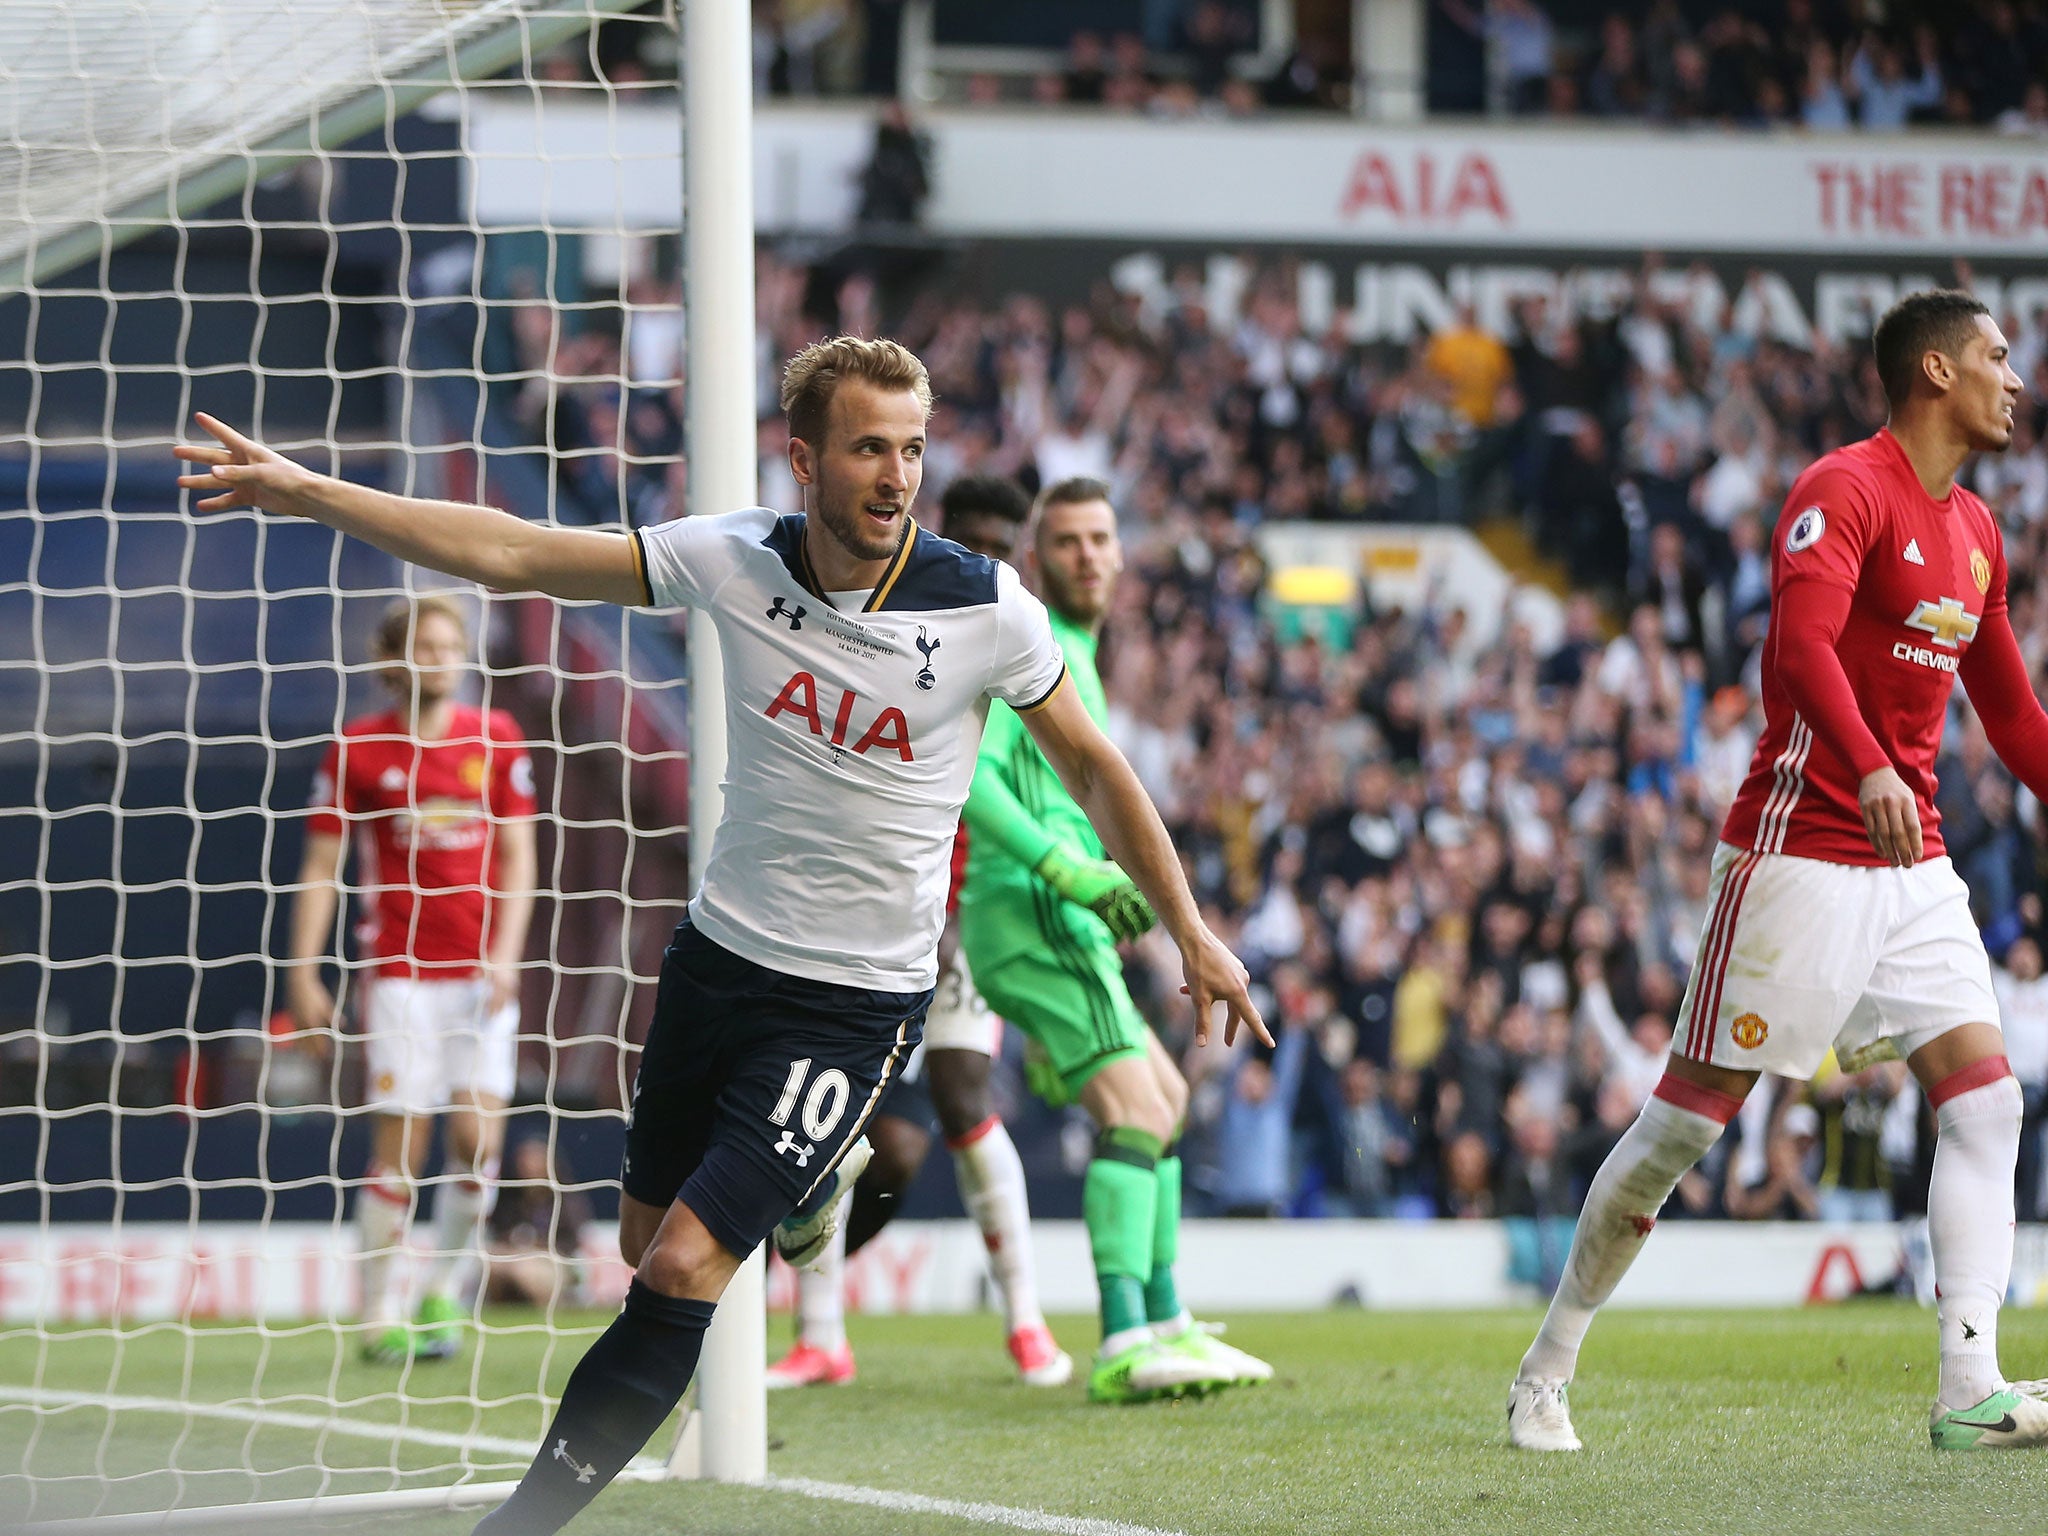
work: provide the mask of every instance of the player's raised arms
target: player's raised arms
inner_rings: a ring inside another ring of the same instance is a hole
[[[287,459],[203,412],[195,419],[220,445],[178,445],[174,456],[200,469],[178,477],[179,486],[199,494],[198,511],[218,511],[245,505],[278,515],[305,517],[366,540],[403,559],[505,591],[535,591],[566,599],[599,600],[628,605],[646,602],[646,590],[631,540],[610,532],[545,526],[484,506],[398,496],[317,473]]]

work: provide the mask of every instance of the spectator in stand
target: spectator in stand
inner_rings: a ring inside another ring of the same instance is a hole
[[[1835,47],[1827,39],[1816,37],[1807,46],[1799,95],[1800,120],[1807,129],[1818,131],[1841,131],[1852,127],[1849,102]]]
[[[1850,93],[1855,103],[1859,125],[1867,130],[1889,131],[1903,128],[1917,115],[1932,112],[1943,99],[1940,67],[1934,36],[1926,27],[1915,31],[1913,46],[1918,66],[1918,74],[1909,79],[1904,51],[1895,41],[1875,32],[1867,32],[1851,59],[1848,70]]]
[[[1818,1212],[1822,1220],[1888,1222],[1895,1218],[1890,1191],[1890,1171],[1882,1150],[1883,1127],[1891,1106],[1907,1082],[1907,1070],[1901,1061],[1882,1062],[1854,1073],[1843,1073],[1831,1055],[1810,1085],[1812,1103],[1819,1116],[1821,1161],[1817,1192]]]
[[[1228,1071],[1215,1137],[1216,1151],[1212,1196],[1223,1215],[1234,1217],[1270,1217],[1286,1211],[1293,1191],[1291,1132],[1304,1071],[1314,1043],[1307,1029],[1283,1019],[1274,1050],[1240,1050]]]
[[[1219,96],[1230,78],[1229,67],[1231,56],[1249,45],[1244,14],[1217,0],[1197,0],[1185,19],[1185,51],[1189,59],[1190,83],[1202,98],[1209,99]]]
[[[1485,0],[1483,28],[1490,56],[1490,66],[1504,96],[1507,110],[1514,115],[1532,115],[1544,110],[1554,61],[1555,33],[1551,19],[1537,0]]]
[[[1444,1146],[1439,1201],[1437,1214],[1447,1219],[1489,1219],[1497,1213],[1493,1186],[1493,1158],[1487,1142],[1477,1131],[1466,1130],[1449,1137]]]
[[[893,100],[883,104],[877,123],[873,150],[860,175],[860,201],[856,218],[863,224],[916,225],[930,190],[927,162],[928,152],[923,136],[912,127],[902,102]]]
[[[1104,102],[1108,78],[1106,49],[1100,34],[1083,29],[1074,33],[1069,42],[1067,66],[1064,75],[1064,93],[1066,102],[1083,105],[1094,105]]]
[[[1637,118],[1646,115],[1650,90],[1642,66],[1636,30],[1625,12],[1610,9],[1601,22],[1599,51],[1586,80],[1583,95],[1589,110],[1597,116]]]
[[[1514,376],[1509,352],[1500,339],[1477,324],[1475,305],[1468,301],[1458,304],[1453,322],[1434,333],[1423,352],[1422,365],[1445,386],[1452,409],[1471,427],[1482,430],[1494,426],[1501,403],[1501,392]]]
[[[1746,1184],[1737,1175],[1738,1163],[1732,1160],[1725,1200],[1727,1215],[1733,1219],[1779,1221],[1817,1219],[1822,1212],[1811,1169],[1820,1130],[1819,1114],[1810,1103],[1792,1102],[1776,1115],[1766,1135],[1763,1158],[1763,1178]]]
[[[2022,1133],[2016,1176],[2017,1219],[2024,1222],[2040,1221],[2048,1211],[2043,1192],[2044,1167],[2043,1126],[2048,1117],[2048,977],[2044,977],[2040,939],[2030,935],[2015,939],[1992,974],[2007,1055],[2023,1093]]]
[[[1393,1183],[1390,1165],[1401,1153],[1401,1130],[1382,1097],[1379,1072],[1371,1060],[1361,1055],[1346,1063],[1339,1080],[1343,1114],[1339,1141],[1344,1150],[1337,1203],[1354,1217],[1378,1217],[1389,1213]]]
[[[1657,524],[1651,531],[1649,558],[1632,594],[1639,604],[1656,610],[1661,638],[1666,648],[1675,654],[1687,651],[1705,654],[1707,634],[1703,608],[1709,585],[1704,569],[1689,547],[1683,529],[1672,522]]]

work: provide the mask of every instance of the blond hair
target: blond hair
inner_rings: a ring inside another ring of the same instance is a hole
[[[785,366],[779,399],[788,418],[791,435],[813,445],[822,444],[832,396],[841,380],[855,377],[883,390],[911,390],[928,415],[933,399],[928,373],[919,358],[899,343],[885,339],[867,339],[842,335],[804,347]]]
[[[398,597],[386,607],[373,634],[372,641],[375,659],[385,662],[401,661],[409,655],[412,637],[421,621],[430,616],[444,617],[454,624],[461,635],[466,650],[470,641],[465,613],[457,600],[442,594],[428,594],[415,599]]]

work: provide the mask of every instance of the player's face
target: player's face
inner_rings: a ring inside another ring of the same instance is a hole
[[[912,390],[883,390],[861,379],[848,379],[838,385],[829,408],[823,445],[791,440],[791,467],[798,484],[808,488],[808,503],[828,534],[858,561],[888,560],[899,547],[921,479],[926,427],[925,410]]]
[[[1021,529],[1016,522],[984,511],[952,515],[947,519],[944,532],[946,537],[977,554],[1007,563],[1013,563]]]
[[[430,613],[421,615],[414,624],[411,648],[404,663],[392,666],[385,675],[395,694],[412,698],[420,709],[450,698],[459,687],[468,661],[466,639],[459,625],[443,614]]]
[[[1115,514],[1107,500],[1054,504],[1043,509],[1032,554],[1044,600],[1068,619],[1086,625],[1100,621],[1108,611],[1116,577],[1124,565]]]
[[[2009,344],[1999,328],[1988,316],[1976,316],[1977,335],[1965,346],[1956,362],[1958,378],[1951,397],[1972,450],[2003,450],[2011,444],[2014,427],[2014,411],[2023,384],[2009,363]]]

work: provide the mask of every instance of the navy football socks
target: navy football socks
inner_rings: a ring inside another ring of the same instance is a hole
[[[557,1414],[546,1432],[538,1455],[511,1497],[476,1526],[476,1536],[553,1536],[617,1476],[679,1402],[697,1367],[705,1331],[716,1309],[714,1302],[666,1297],[634,1279],[621,1313],[585,1354],[567,1381]]]

